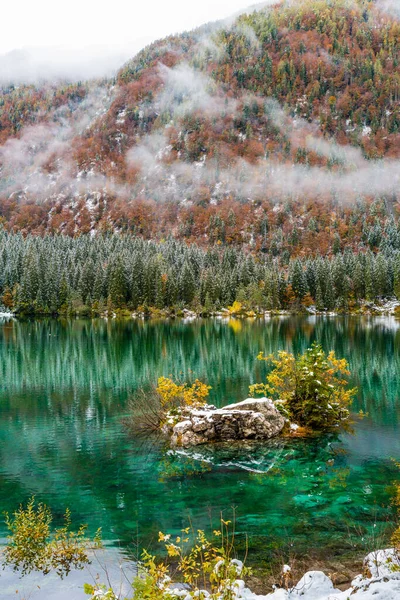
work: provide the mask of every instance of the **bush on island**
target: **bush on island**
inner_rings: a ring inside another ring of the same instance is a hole
[[[301,426],[316,430],[332,428],[349,418],[349,406],[357,388],[348,388],[348,379],[349,373],[347,360],[336,358],[334,351],[330,351],[327,356],[319,344],[314,343],[303,354],[296,357],[291,353],[284,351],[279,351],[277,356],[273,355],[264,356],[262,352],[258,355],[258,359],[272,364],[274,368],[268,375],[266,383],[260,383],[250,386],[250,394],[255,395],[259,394],[272,397],[275,401],[277,408],[291,421]]]

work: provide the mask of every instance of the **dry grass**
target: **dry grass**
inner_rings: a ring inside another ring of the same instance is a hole
[[[138,390],[129,402],[128,406],[130,415],[124,419],[124,424],[132,433],[146,435],[160,431],[160,427],[164,416],[164,411],[162,406],[160,397],[154,385],[149,390],[142,389]]]

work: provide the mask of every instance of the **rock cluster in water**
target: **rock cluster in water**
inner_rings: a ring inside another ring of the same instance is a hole
[[[168,432],[171,436],[171,445],[189,447],[211,442],[245,440],[251,439],[256,440],[269,439],[279,434],[285,426],[286,420],[277,409],[273,401],[266,398],[255,399],[250,398],[236,404],[232,404],[220,409],[207,405],[201,408],[186,409],[182,416],[182,420],[170,427]]]

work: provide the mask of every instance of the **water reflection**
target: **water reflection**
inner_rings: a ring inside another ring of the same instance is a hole
[[[19,573],[9,568],[0,571],[0,598],[8,599],[13,598],[35,600],[69,600],[87,597],[82,590],[85,583],[93,584],[99,581],[110,581],[115,591],[119,594],[121,598],[132,594],[132,587],[130,583],[136,575],[135,565],[128,561],[116,550],[108,549],[97,552],[91,559],[91,564],[86,566],[83,570],[74,570],[65,578],[61,580],[54,572],[45,576],[40,573],[33,572],[21,578]]]
[[[51,505],[57,516],[69,505],[76,523],[87,522],[93,532],[101,523],[106,539],[129,546],[132,542],[155,546],[159,530],[178,532],[190,518],[200,527],[208,527],[211,513],[218,520],[220,511],[236,505],[240,533],[249,532],[252,550],[259,552],[290,538],[298,549],[330,546],[335,553],[349,550],[343,541],[356,526],[366,532],[377,520],[385,524],[390,514],[390,482],[398,476],[392,458],[400,458],[399,418],[400,414],[399,323],[392,318],[318,318],[312,317],[233,322],[218,320],[183,322],[88,321],[78,320],[21,322],[13,320],[0,324],[0,510],[10,510],[33,494]],[[245,399],[249,384],[264,377],[266,366],[254,359],[260,350],[271,352],[282,348],[301,353],[315,339],[349,360],[355,385],[360,389],[353,411],[363,410],[369,417],[355,422],[355,434],[288,443],[280,441],[237,449],[227,447],[197,449],[184,455],[168,453],[161,443],[143,444],[122,427],[132,391],[155,380],[160,374],[205,379],[213,386],[211,400],[218,405]],[[0,538],[7,534],[0,523]]]

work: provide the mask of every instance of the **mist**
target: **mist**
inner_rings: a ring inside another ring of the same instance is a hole
[[[95,85],[75,108],[72,120],[66,112],[66,107],[62,106],[51,113],[52,120],[35,125],[25,126],[18,138],[9,138],[0,148],[0,192],[10,197],[15,196],[22,201],[28,197],[40,201],[57,197],[66,198],[79,194],[83,189],[87,190],[86,176],[77,177],[76,163],[73,158],[73,141],[75,137],[81,135],[92,123],[106,112],[114,97],[114,90],[108,86]],[[91,173],[92,184],[97,190],[99,177]],[[101,178],[102,185],[105,185],[103,176]]]
[[[236,103],[233,99],[228,101],[219,89],[215,81],[184,63],[182,63],[173,69],[160,64],[160,70],[162,78],[164,82],[164,88],[155,103],[157,110],[162,111],[169,111],[172,116],[178,117],[194,111],[199,111],[209,116],[216,115],[223,113],[233,113],[236,109]]]
[[[294,150],[304,148],[335,163],[334,168],[293,164],[263,157],[251,162],[233,155],[229,165],[220,165],[217,159],[203,152],[198,160],[190,163],[172,149],[169,137],[169,127],[176,128],[181,142],[185,134],[180,131],[181,119],[188,114],[202,115],[215,121],[232,118],[241,114],[243,103],[261,100],[247,92],[236,98],[229,98],[212,78],[183,61],[173,68],[160,64],[158,68],[161,82],[152,102],[141,107],[141,113],[168,116],[157,129],[136,136],[135,142],[123,154],[127,166],[137,172],[136,181],[128,185],[115,178],[97,171],[95,165],[80,173],[73,157],[73,140],[105,112],[118,92],[118,85],[112,93],[109,88],[95,87],[76,112],[71,123],[63,114],[63,109],[54,112],[52,123],[24,128],[18,139],[10,139],[0,149],[0,188],[3,193],[42,200],[56,198],[73,202],[82,195],[110,192],[124,201],[135,197],[148,198],[161,202],[168,201],[190,203],[207,190],[210,202],[216,204],[226,197],[244,202],[268,199],[278,203],[288,198],[319,198],[336,197],[348,204],[361,196],[376,197],[388,195],[394,197],[400,182],[400,161],[387,159],[376,161],[366,160],[359,148],[343,145],[322,136],[317,124],[309,122],[299,116],[291,117],[275,99],[264,98],[265,118],[284,134]],[[61,48],[52,57],[43,49],[24,55],[13,53],[7,55],[10,67],[8,72],[0,67],[1,77],[35,81],[42,78],[54,79],[56,72],[68,79],[81,79],[104,76],[120,66],[135,50],[121,46],[118,53],[115,48],[103,61],[105,47],[98,47],[81,62],[79,53]],[[199,59],[206,53],[212,53],[215,59],[224,56],[225,48],[211,35],[199,39],[197,50]],[[260,49],[253,29],[239,25],[234,29],[249,41],[254,52]],[[115,136],[124,136],[125,108],[121,108],[116,119]],[[246,10],[277,3],[270,1]],[[237,137],[243,142],[247,136],[237,132]],[[255,141],[265,142],[256,133]]]
[[[66,46],[46,47],[29,47],[11,51],[6,54],[0,55],[0,84],[37,84],[45,82],[69,81],[74,82],[93,79],[113,77],[126,61],[130,59],[148,43],[152,38],[143,38],[129,44],[111,45],[96,45],[79,48]]]
[[[377,7],[381,10],[385,12],[389,13],[389,15],[393,17],[400,18],[400,5],[398,1],[399,0],[378,0],[377,3]]]
[[[195,163],[176,162],[169,164],[164,161],[169,149],[161,135],[147,140],[128,154],[127,160],[141,165],[141,173],[138,185],[142,196],[161,201],[177,200],[181,202],[186,202],[194,199],[197,190],[206,185],[211,191],[210,198],[212,204],[229,197],[242,201],[255,201],[268,199],[280,202],[288,198],[304,199],[336,197],[345,203],[351,203],[361,196],[370,197],[393,196],[399,187],[400,179],[400,161],[394,160],[372,162],[361,159],[356,167],[355,160],[349,170],[331,171],[325,168],[280,163],[270,159],[261,159],[254,165],[243,159],[236,159],[229,168],[220,169],[215,159],[199,161]],[[321,150],[325,153],[339,151],[337,146],[330,147],[329,143],[322,142]],[[353,149],[348,149],[351,156]],[[358,153],[354,158],[359,159]]]

